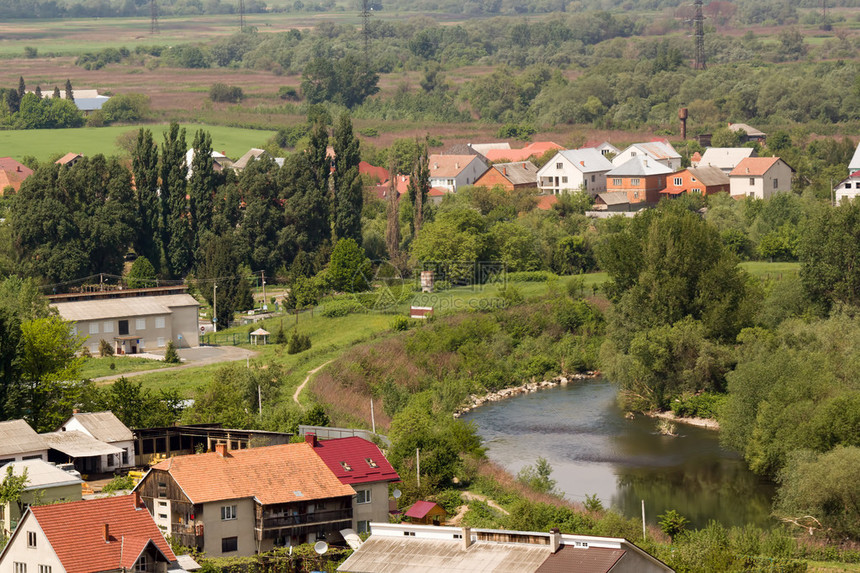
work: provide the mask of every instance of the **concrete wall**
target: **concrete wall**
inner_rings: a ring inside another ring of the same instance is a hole
[[[388,486],[388,482],[374,482],[376,483],[358,484],[353,484],[353,488],[358,492],[360,490],[370,490],[371,496],[371,503],[357,504],[357,497],[353,497],[352,503],[353,513],[352,528],[358,532],[358,521],[379,522],[387,522],[389,518],[388,512],[389,508]]]
[[[236,556],[247,556],[254,555],[256,551],[256,544],[254,536],[255,520],[255,508],[253,500],[249,499],[213,502],[204,504],[203,509],[204,537],[204,549],[207,557]],[[238,537],[238,546],[236,552],[222,553],[222,538]],[[236,505],[237,509],[237,518],[229,520],[221,520],[221,506]]]
[[[76,322],[77,335],[88,337],[84,344],[94,355],[98,352],[100,342],[103,338],[116,349],[117,345],[116,336],[135,336],[141,339],[141,344],[135,344],[138,353],[148,350],[156,350],[165,347],[171,336],[171,316],[163,315],[120,317],[104,320],[84,320]],[[119,324],[121,320],[128,320],[128,334],[119,335]],[[124,348],[129,352],[129,343],[125,343]]]
[[[177,347],[182,348],[194,347],[199,346],[199,340],[198,307],[176,307],[172,308],[172,337]]]
[[[26,564],[28,573],[38,573],[40,565],[51,566],[51,573],[66,573],[64,569],[36,520],[29,514],[19,527],[0,563],[0,573],[14,573],[14,562]],[[36,533],[36,548],[28,547],[28,534],[31,531]]]

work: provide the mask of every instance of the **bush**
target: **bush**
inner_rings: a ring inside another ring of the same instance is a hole
[[[287,349],[287,353],[291,355],[302,352],[311,348],[311,341],[308,335],[298,333],[297,331],[294,331],[290,337]]]
[[[218,102],[239,103],[244,97],[243,90],[237,86],[230,86],[221,83],[217,83],[210,86],[209,97],[212,102]]]
[[[403,331],[407,330],[409,326],[409,319],[402,315],[397,315],[392,318],[391,324],[391,329],[396,332]]]
[[[278,91],[278,97],[283,100],[298,101],[300,97],[296,88],[289,86],[282,86]]]
[[[133,478],[129,476],[116,476],[107,483],[102,489],[102,493],[107,493],[125,490],[130,490],[135,486]]]
[[[726,396],[721,394],[703,393],[699,395],[683,396],[675,400],[671,404],[671,409],[676,416],[682,417],[716,418],[720,408],[725,401]]]
[[[449,514],[453,515],[459,506],[463,505],[463,500],[459,491],[450,489],[441,492],[436,495],[436,502],[446,510]]]
[[[658,516],[659,523],[661,531],[668,536],[669,536],[673,543],[677,536],[684,532],[689,522],[685,517],[674,510],[668,510],[666,513]]]
[[[102,339],[99,344],[99,353],[100,357],[106,357],[114,355],[114,349],[112,345],[106,340]]]
[[[341,317],[353,313],[363,311],[364,307],[356,300],[351,298],[346,298],[342,299],[338,299],[328,302],[322,307],[321,314],[325,317]]]
[[[287,338],[284,330],[283,323],[281,323],[277,332],[275,336],[275,343],[281,345],[287,343]]]
[[[378,130],[375,128],[368,127],[370,128],[366,128],[360,129],[359,128],[358,133],[366,137],[377,137],[379,134]]]
[[[114,96],[104,103],[101,110],[105,123],[120,122],[135,122],[140,120],[149,110],[149,98],[142,94],[124,94]]]
[[[164,357],[164,362],[169,363],[179,363],[180,361],[174,342],[171,340],[168,341]]]

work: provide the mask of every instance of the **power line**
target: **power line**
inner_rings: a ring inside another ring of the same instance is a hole
[[[695,29],[695,69],[700,70],[706,69],[706,62],[704,45],[703,4],[702,0],[695,0],[695,15],[694,19]]]

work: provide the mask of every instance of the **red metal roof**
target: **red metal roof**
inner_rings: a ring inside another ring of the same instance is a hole
[[[369,441],[358,437],[349,437],[326,440],[318,440],[313,445],[313,450],[343,484],[354,484],[384,481],[399,481],[400,477],[376,445]]]
[[[424,518],[437,504],[433,502],[425,501],[417,501],[407,510],[405,514],[407,517],[419,519]]]
[[[43,531],[67,573],[88,573],[132,567],[140,554],[151,541],[170,562],[177,559],[144,505],[135,508],[135,495],[128,495],[43,506],[31,506],[30,511]],[[108,524],[109,542],[104,541],[104,524]]]

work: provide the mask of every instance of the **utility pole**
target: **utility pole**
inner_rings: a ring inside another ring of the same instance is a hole
[[[159,33],[158,12],[157,0],[150,0],[151,26],[151,34],[155,34]]]
[[[262,279],[263,301],[263,310],[267,310],[266,286],[265,273],[265,271],[261,271],[262,273]]]
[[[369,61],[369,22],[371,9],[370,8],[370,0],[362,0],[362,11],[361,15],[363,24],[363,31],[364,49],[365,65],[368,65]]]
[[[416,464],[417,478],[417,482],[419,490],[420,490],[420,449],[416,447]]]
[[[375,435],[376,432],[375,429],[375,425],[374,406],[373,399],[371,396],[370,401],[371,413],[372,427],[372,431]]]
[[[217,282],[213,286],[213,314],[212,318],[213,328],[213,332],[217,333]]]
[[[695,29],[695,69],[700,70],[706,70],[706,62],[704,46],[704,28],[703,23],[704,19],[702,10],[703,4],[702,0],[695,0],[695,15],[694,19]]]
[[[240,32],[243,32],[245,28],[245,4],[244,0],[239,0],[239,20]]]

